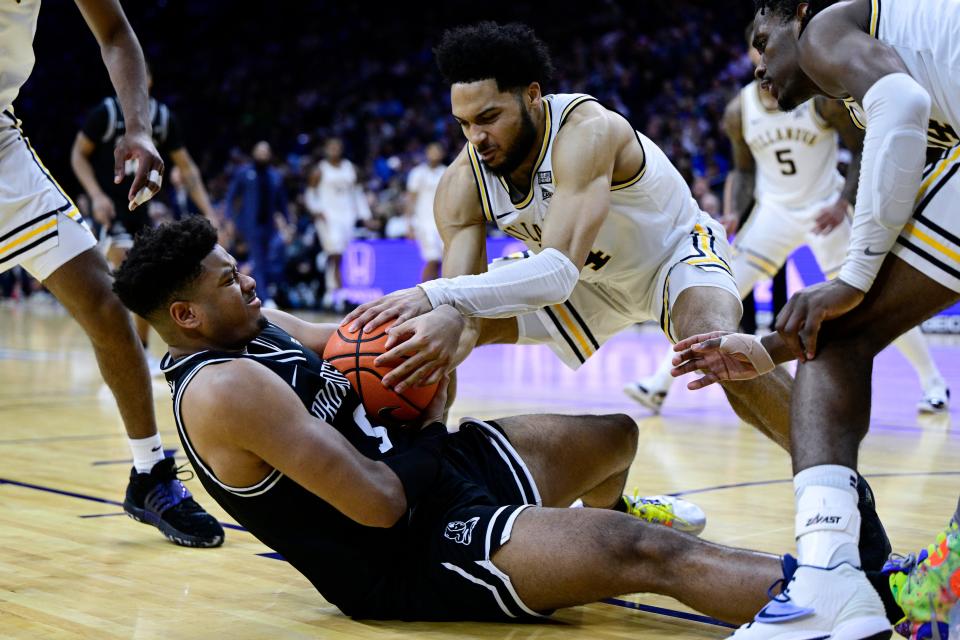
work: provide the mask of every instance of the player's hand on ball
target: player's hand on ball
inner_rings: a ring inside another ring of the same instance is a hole
[[[136,161],[136,171],[128,194],[129,206],[131,211],[148,200],[160,190],[164,168],[164,164],[150,136],[146,134],[127,134],[120,138],[116,146],[114,154],[115,163],[114,170],[114,181],[117,185],[123,180],[125,162]]]
[[[754,366],[744,354],[725,348],[723,338],[734,333],[725,331],[717,331],[691,336],[677,343],[673,348],[678,353],[674,357],[672,363],[674,367],[671,371],[671,376],[678,377],[687,373],[699,371],[703,373],[701,377],[688,383],[687,389],[697,390],[718,382],[730,380],[750,380],[760,375]]]
[[[361,305],[347,315],[342,322],[341,326],[348,325],[349,331],[354,332],[362,328],[365,333],[373,332],[379,326],[392,319],[396,319],[395,325],[399,325],[408,320],[432,311],[432,306],[424,291],[418,287],[412,287],[394,292],[377,300]]]
[[[390,350],[374,360],[377,366],[394,367],[383,379],[383,385],[399,393],[416,384],[427,385],[436,383],[455,365],[454,358],[457,353],[465,322],[460,313],[448,305],[443,305],[425,314],[415,317],[400,324],[394,324],[388,331],[388,338],[384,346]]]
[[[837,279],[806,288],[796,293],[788,302],[777,318],[776,329],[793,355],[802,362],[812,359],[816,356],[818,335],[823,322],[841,316],[856,307],[863,299],[865,293]]]

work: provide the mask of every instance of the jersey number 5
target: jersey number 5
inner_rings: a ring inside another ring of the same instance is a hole
[[[781,149],[774,152],[781,167],[780,167],[782,175],[787,176],[795,175],[797,172],[794,161],[789,157],[791,150],[789,149]]]

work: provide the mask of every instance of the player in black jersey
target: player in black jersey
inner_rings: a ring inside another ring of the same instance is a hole
[[[174,414],[184,447],[206,489],[236,520],[301,571],[328,600],[353,617],[419,620],[492,620],[535,619],[559,607],[576,605],[623,593],[654,592],[670,595],[697,609],[731,622],[745,622],[767,598],[766,587],[781,571],[780,557],[716,545],[666,527],[654,525],[616,510],[637,443],[636,423],[627,416],[527,415],[488,421],[465,419],[453,434],[440,421],[447,393],[441,391],[426,412],[425,426],[394,427],[370,424],[349,381],[317,355],[337,326],[306,323],[280,311],[261,311],[253,279],[237,272],[236,261],[217,243],[215,230],[202,218],[191,218],[142,233],[116,275],[115,290],[128,308],[148,319],[170,348],[162,363],[172,391]],[[430,317],[439,325],[463,322],[453,308],[438,307]],[[482,338],[489,339],[512,319],[484,321]],[[781,562],[788,579],[795,565],[789,558]],[[565,508],[580,497],[588,509]]]
[[[101,239],[109,263],[115,268],[121,263],[137,234],[150,223],[147,206],[129,210],[126,187],[114,183],[114,149],[126,132],[125,119],[117,96],[108,96],[87,114],[81,129],[77,134],[71,152],[71,165],[78,180],[91,200],[94,220],[101,226]],[[214,212],[199,171],[184,143],[179,120],[168,106],[150,97],[148,103],[148,114],[153,142],[163,158],[169,158],[180,171],[189,194],[199,213],[213,220]],[[141,319],[134,317],[135,327],[142,343],[146,346],[150,327]],[[131,161],[124,165],[125,174],[134,174],[136,167]],[[152,90],[152,78],[148,65],[146,78],[148,91]]]

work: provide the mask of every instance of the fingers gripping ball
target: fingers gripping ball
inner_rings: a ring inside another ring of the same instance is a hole
[[[382,379],[391,369],[375,366],[374,359],[386,351],[387,330],[392,325],[392,321],[378,327],[373,334],[348,331],[346,326],[338,327],[336,334],[330,337],[322,356],[348,379],[358,394],[368,414],[389,422],[412,422],[418,420],[436,393],[439,384],[411,387],[398,394],[382,385]]]

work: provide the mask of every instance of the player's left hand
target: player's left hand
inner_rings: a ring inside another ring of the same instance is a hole
[[[129,207],[131,211],[151,198],[160,190],[164,168],[164,164],[150,136],[146,134],[127,134],[120,138],[115,149],[114,182],[119,185],[123,179],[125,163],[135,159],[137,168],[128,195]]]
[[[413,287],[396,291],[377,300],[364,304],[347,314],[340,325],[348,325],[351,332],[357,331],[362,327],[365,332],[369,333],[389,320],[396,319],[395,325],[399,325],[407,320],[428,313],[433,309],[425,292],[418,287]]]
[[[375,365],[394,368],[382,380],[383,385],[400,393],[414,385],[428,385],[437,382],[455,366],[455,359],[465,324],[464,317],[450,305],[442,305],[436,309],[395,325],[388,330],[388,338],[385,344],[386,352],[376,358]]]
[[[802,362],[813,359],[816,355],[818,334],[823,322],[841,316],[856,307],[864,299],[864,293],[838,279],[834,279],[807,288],[796,293],[788,302],[777,318],[776,329],[793,355]]]
[[[703,373],[701,377],[688,383],[687,388],[691,390],[697,390],[722,381],[739,381],[752,379],[760,375],[745,354],[725,348],[723,338],[733,333],[726,331],[717,331],[691,336],[674,345],[674,351],[678,352],[672,360],[673,368],[670,375],[677,377],[689,373],[699,371]]]
[[[817,215],[813,232],[819,235],[827,235],[842,223],[850,211],[851,205],[845,198],[839,198],[836,202],[822,209]]]

